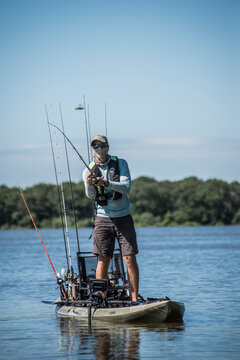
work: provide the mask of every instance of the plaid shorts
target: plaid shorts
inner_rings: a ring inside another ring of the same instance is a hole
[[[114,252],[115,244],[115,239],[116,237],[121,247],[122,255],[125,256],[138,253],[138,249],[135,229],[133,220],[131,215],[127,215],[127,216],[116,218],[101,217],[97,216],[94,222],[94,231],[93,236],[94,240],[93,245],[93,253],[97,255],[101,255],[104,257],[112,257]]]

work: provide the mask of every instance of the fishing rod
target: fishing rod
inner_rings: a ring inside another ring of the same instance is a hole
[[[95,173],[93,172],[87,164],[86,162],[80,154],[76,148],[67,136],[59,127],[54,124],[49,122],[49,124],[57,129],[66,139],[71,145],[76,152],[80,158],[81,160],[89,171],[93,176],[92,181],[95,185],[103,178],[101,177],[96,177]]]
[[[88,130],[88,121],[87,117],[86,106],[85,95],[83,96],[84,108],[85,121],[86,133],[87,146],[88,156],[88,160],[90,164],[90,153],[89,146],[90,148],[89,144],[90,142]]]
[[[105,135],[107,138],[107,105],[105,102]]]
[[[89,104],[87,108],[88,108],[87,114],[88,122],[88,131],[89,139],[91,139],[90,123],[90,114],[89,107],[90,109]],[[89,142],[89,149],[91,145],[90,142],[89,140]]]
[[[57,173],[55,157],[54,153],[53,144],[50,126],[49,123],[49,119],[47,107],[45,104],[45,108],[46,114],[48,127],[51,146],[52,155],[55,173],[56,184],[57,186],[58,199],[60,210],[60,214],[62,227],[63,235],[65,250],[67,265],[67,270],[68,274],[70,272],[69,267],[68,253],[67,250],[66,237],[64,227],[63,216],[63,212],[60,194]]]
[[[71,271],[73,277],[74,274],[72,262],[71,252],[70,245],[70,241],[68,225],[67,217],[65,200],[64,193],[61,170],[60,163],[59,153],[57,154],[58,166],[58,170],[60,182],[60,187],[62,199],[63,211],[64,218],[65,222],[66,234],[68,248],[68,252],[69,256]],[[56,145],[57,147],[57,142]]]
[[[17,184],[21,195],[27,210],[29,214],[31,220],[34,226],[37,233],[42,244],[49,261],[54,273],[58,283],[60,285],[60,289],[62,293],[63,296],[66,297],[66,295],[62,280],[58,275],[51,260],[46,248],[40,234],[36,225],[33,218],[29,208],[25,199],[23,193],[19,184]]]
[[[50,122],[49,124],[54,127],[60,132],[61,132],[61,133],[71,145],[75,151],[78,155],[81,160],[89,171],[91,173],[94,175],[95,175],[93,171],[91,170],[86,162],[80,154],[76,148],[67,136],[59,127],[54,124]]]
[[[94,173],[87,164],[76,148],[64,132],[58,127],[54,124],[53,123],[49,123],[50,125],[54,127],[63,135],[73,148],[78,155],[81,160],[89,171],[93,176],[92,180],[94,184],[97,184],[100,179],[101,181],[101,178],[96,176]],[[95,205],[95,198],[92,203],[92,207],[93,217],[95,216],[95,210],[96,212]],[[92,236],[92,233],[89,238],[89,240]]]
[[[77,240],[78,252],[80,252],[80,248],[78,231],[77,224],[76,216],[74,199],[72,185],[71,174],[70,170],[68,153],[66,139],[66,137],[64,137],[65,153],[66,153],[67,165],[69,178],[70,188],[71,197],[73,213],[74,215],[74,219],[76,234]],[[60,101],[59,103],[59,108],[62,125],[62,129],[64,133],[65,132],[63,118]]]

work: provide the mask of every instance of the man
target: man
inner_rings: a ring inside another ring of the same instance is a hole
[[[132,301],[137,302],[138,298],[139,271],[135,255],[138,253],[138,249],[135,230],[133,220],[130,214],[130,208],[128,199],[126,194],[130,191],[131,185],[131,178],[127,162],[123,159],[108,155],[109,147],[107,138],[103,135],[98,135],[93,138],[91,144],[94,161],[89,166],[93,174],[86,168],[83,173],[83,178],[87,197],[96,201],[96,215],[94,221],[94,231],[93,236],[94,240],[93,247],[93,253],[98,256],[98,263],[96,271],[96,279],[108,279],[108,268],[113,254],[115,243],[115,238],[117,238],[127,267],[129,283]],[[96,177],[98,181],[96,184]]]

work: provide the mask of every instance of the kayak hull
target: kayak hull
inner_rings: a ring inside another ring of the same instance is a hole
[[[69,304],[61,304],[60,300],[55,301],[55,310],[58,316],[65,317],[73,317],[80,320],[87,320],[87,319],[104,321],[111,322],[118,322],[141,321],[152,323],[158,323],[168,321],[182,321],[185,309],[183,303],[169,300],[159,300],[145,303],[145,302],[134,305],[128,306],[104,308],[104,307],[76,306]]]

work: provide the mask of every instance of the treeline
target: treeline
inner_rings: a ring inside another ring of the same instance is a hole
[[[132,181],[132,187],[129,197],[131,205],[131,211],[135,221],[136,226],[159,226],[182,225],[221,225],[240,224],[240,183],[236,182],[228,183],[220,180],[214,179],[203,181],[195,177],[190,177],[180,181],[171,182],[169,181],[158,181],[152,178],[146,177],[141,177]],[[54,228],[62,226],[60,215],[57,186],[49,184],[39,184],[24,190],[24,195],[29,206],[33,217],[38,227],[45,228],[53,227]],[[18,188],[12,188],[2,185],[0,188],[0,229],[32,228],[32,225],[28,214],[19,192]],[[92,202],[85,196],[84,183],[72,184],[74,199],[74,205],[78,227],[92,226]],[[74,218],[72,208],[72,200],[70,190],[69,183],[63,183],[69,226],[74,226]]]

